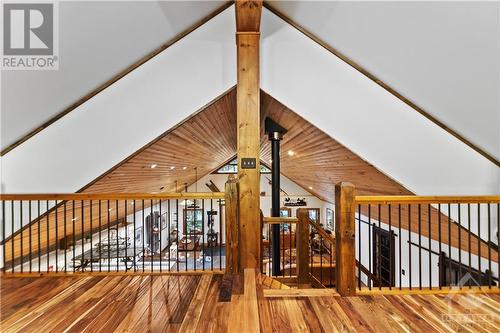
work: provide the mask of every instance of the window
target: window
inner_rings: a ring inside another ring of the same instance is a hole
[[[234,159],[223,166],[216,171],[215,172],[215,173],[224,174],[236,174],[238,171],[237,159]],[[260,166],[260,172],[263,174],[269,174],[272,172],[271,171],[268,167],[261,163]]]
[[[197,235],[202,234],[203,222],[203,209],[184,209],[184,235]]]
[[[307,209],[309,218],[313,221],[318,224],[320,224],[320,209],[318,208],[309,208]]]

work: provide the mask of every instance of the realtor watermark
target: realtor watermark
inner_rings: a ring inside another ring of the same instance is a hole
[[[495,322],[495,318],[490,314],[485,313],[482,310],[484,303],[480,300],[480,296],[489,298],[488,293],[467,292],[470,286],[480,287],[481,285],[467,272],[460,280],[456,286],[453,286],[451,292],[445,297],[448,307],[448,312],[443,314],[442,315],[442,320],[455,329],[459,330],[460,328],[467,327],[488,326]],[[456,292],[462,288],[462,293],[458,293]],[[457,312],[457,308],[463,309]]]
[[[2,5],[2,11],[1,16],[3,20],[2,27],[2,36],[3,38],[2,47],[1,70],[57,70],[59,62],[58,33],[58,2],[4,2]]]

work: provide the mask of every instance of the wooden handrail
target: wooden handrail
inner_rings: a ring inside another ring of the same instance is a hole
[[[266,224],[283,224],[296,223],[298,222],[298,218],[294,217],[263,217],[263,223]]]
[[[25,201],[36,200],[110,200],[135,200],[166,199],[224,199],[225,193],[223,192],[193,192],[189,193],[159,193],[155,194],[149,193],[79,193],[57,194],[0,194],[0,201],[11,200],[21,200]]]
[[[379,278],[375,275],[367,268],[358,261],[356,259],[356,265],[359,269],[359,271],[365,274],[369,280],[374,281],[377,283],[378,286],[379,282]]]
[[[355,204],[428,204],[451,203],[500,203],[500,195],[493,196],[355,196]]]
[[[309,225],[313,226],[323,238],[329,241],[333,244],[335,244],[335,239],[332,235],[327,233],[321,226],[309,218],[305,220],[307,221]]]

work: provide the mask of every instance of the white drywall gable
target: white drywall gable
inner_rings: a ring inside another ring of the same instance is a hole
[[[1,158],[1,169],[2,193],[75,192],[143,146],[174,126],[236,84],[235,61],[236,57],[234,37],[235,25],[234,8],[230,7],[213,19],[122,79],[109,87],[52,125]]]
[[[402,102],[275,15],[264,9],[261,26],[262,34],[261,57],[261,88],[272,96],[379,169],[419,195],[473,194],[495,194],[500,192],[500,169],[492,163]]]

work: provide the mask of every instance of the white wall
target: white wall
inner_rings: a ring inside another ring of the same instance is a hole
[[[318,37],[356,62],[450,127],[500,160],[500,54],[500,5],[498,1],[285,1],[270,1],[273,6]]]
[[[492,163],[408,106],[267,10],[263,10],[262,18],[261,75],[261,88],[323,131],[415,193],[421,195],[465,195],[498,194],[500,190],[500,169]]]
[[[59,69],[54,71],[1,71],[1,126],[0,145],[3,149],[63,110],[153,50],[166,43],[223,4],[223,1],[59,1],[59,29],[58,33],[59,47]]]
[[[231,87],[236,83],[234,34],[235,28],[234,8],[231,7],[151,60],[111,86],[23,144],[1,158],[1,193],[63,193],[76,191],[164,132],[180,122]]]

